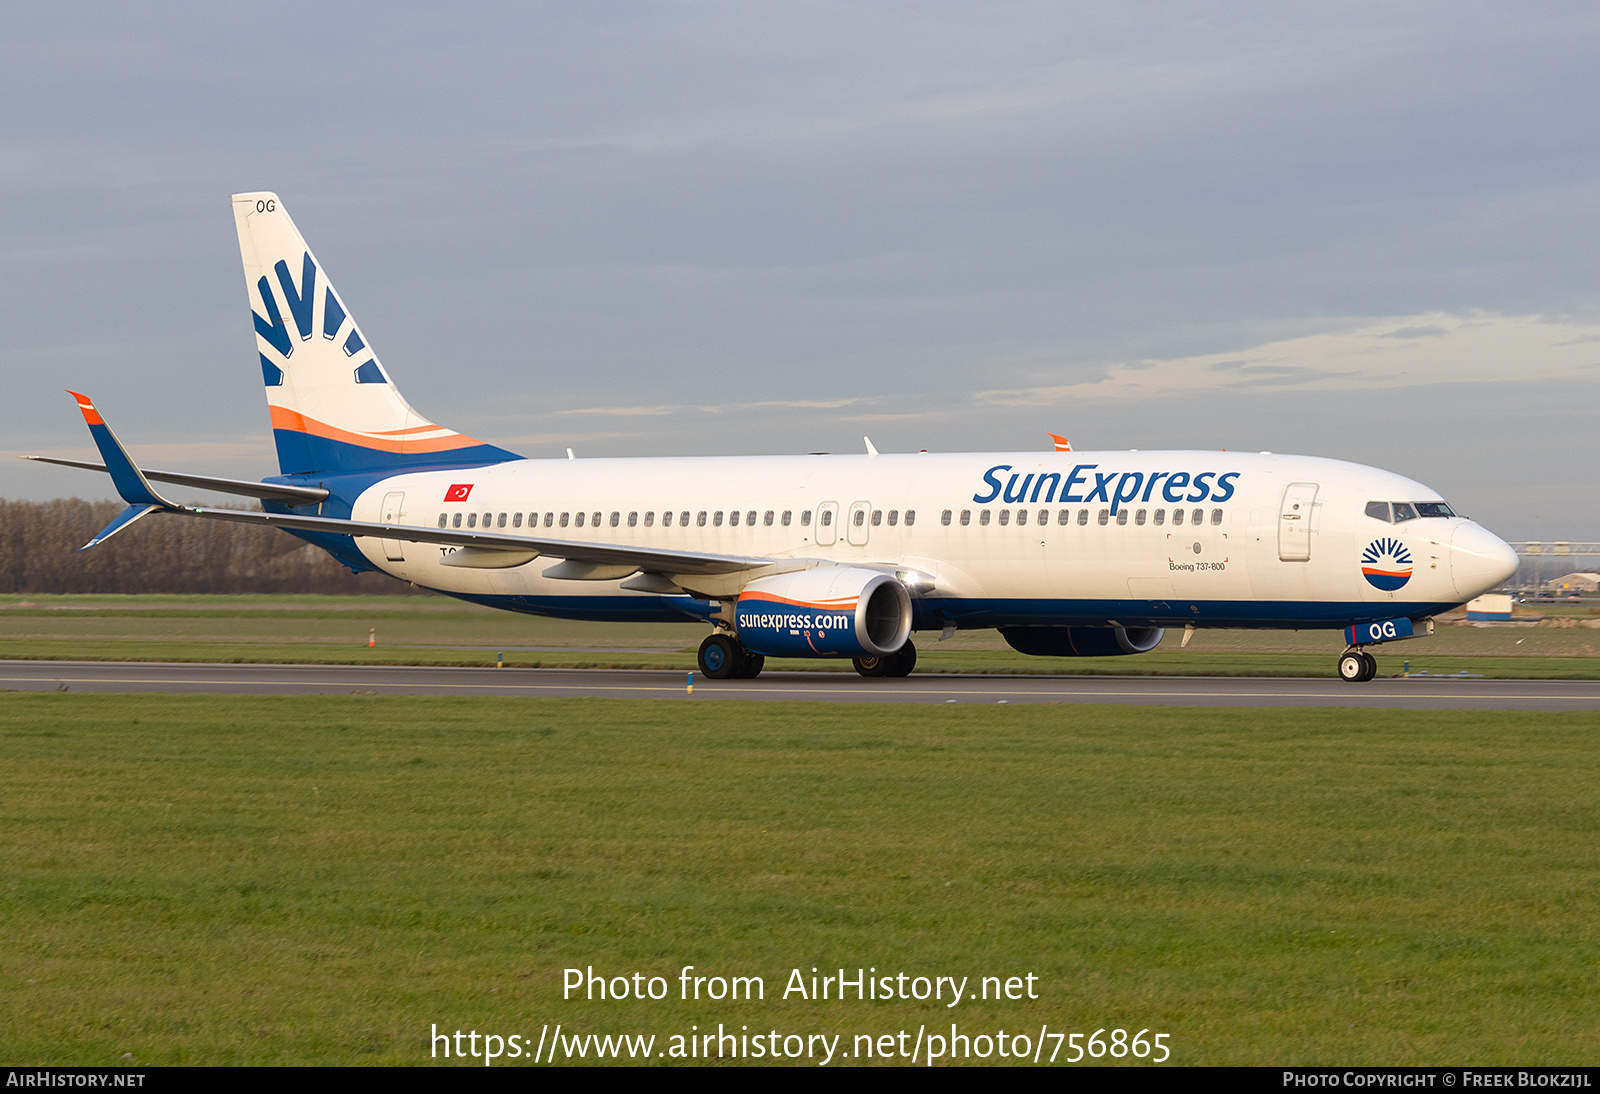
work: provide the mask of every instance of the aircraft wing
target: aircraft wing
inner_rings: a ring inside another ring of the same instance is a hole
[[[289,529],[471,548],[526,556],[523,562],[542,555],[569,561],[607,566],[631,566],[654,572],[701,575],[727,573],[768,565],[775,560],[757,556],[732,556],[537,537],[530,537],[294,515],[167,505],[163,509],[191,516]]]
[[[202,518],[277,527],[282,529],[397,540],[470,549],[459,564],[489,568],[522,564],[542,555],[585,566],[628,567],[665,574],[692,575],[724,574],[769,565],[776,560],[758,556],[733,556],[480,531],[465,531],[311,516],[183,506],[164,498],[150,483],[156,476],[137,467],[86,395],[70,392],[76,400],[119,493],[130,506],[80,550],[93,547],[152,512],[161,511]],[[102,465],[56,460],[46,461],[93,468]],[[210,483],[238,481],[206,479]],[[165,482],[180,478],[167,474]],[[566,576],[584,576],[581,571]]]
[[[257,482],[144,469],[139,469],[146,480],[257,498],[289,501],[298,504],[320,501],[328,497],[330,492],[321,488]],[[27,455],[23,459],[97,471],[109,471],[107,464],[50,457]]]

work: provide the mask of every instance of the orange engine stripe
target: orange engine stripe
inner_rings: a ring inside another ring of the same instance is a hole
[[[763,592],[749,592],[741,595],[740,600],[766,601],[819,610],[840,610],[853,609],[857,606],[859,598],[846,598],[817,602],[806,602],[783,597]]]

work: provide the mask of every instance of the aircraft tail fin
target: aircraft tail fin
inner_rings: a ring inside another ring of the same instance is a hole
[[[232,195],[233,208],[280,468],[283,474],[389,471],[461,464],[479,465],[521,458],[513,453],[437,425],[416,412],[402,397],[275,193],[258,192]]]

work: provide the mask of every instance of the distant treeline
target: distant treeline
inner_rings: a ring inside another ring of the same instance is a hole
[[[353,575],[323,552],[283,532],[268,528],[155,513],[90,551],[76,551],[125,507],[121,501],[89,502],[74,498],[40,502],[0,500],[0,594],[56,593],[193,594],[298,593],[341,594],[407,592],[408,585],[378,574]]]

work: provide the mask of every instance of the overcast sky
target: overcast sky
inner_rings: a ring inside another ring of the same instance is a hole
[[[0,497],[107,496],[103,477],[24,464],[16,454],[93,454],[65,386],[89,392],[139,459],[155,467],[255,478],[276,472],[228,195],[276,190],[408,399],[433,420],[531,456],[860,451],[864,432],[883,450],[1047,448],[1050,429],[1082,448],[1205,447],[1304,452],[1372,463],[1423,480],[1507,539],[1600,539],[1600,122],[1600,6],[1591,3],[849,3],[13,5],[0,44],[0,369]]]

